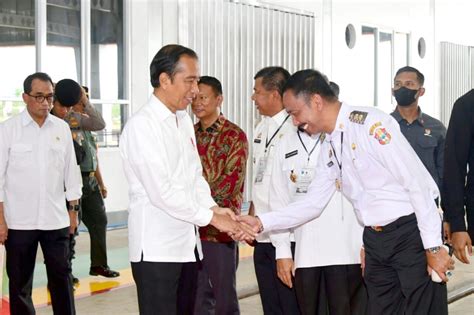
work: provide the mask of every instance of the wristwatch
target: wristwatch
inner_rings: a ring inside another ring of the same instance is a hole
[[[79,204],[75,204],[75,205],[68,204],[68,211],[77,211],[75,212],[79,211],[80,207]]]
[[[426,251],[432,254],[435,254],[439,252],[441,248],[441,246],[436,246],[434,247],[433,247],[426,249]]]

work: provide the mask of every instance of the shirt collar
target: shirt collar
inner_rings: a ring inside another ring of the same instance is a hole
[[[226,120],[226,119],[222,113],[220,113],[220,114],[215,122],[204,131],[211,133],[219,131],[223,126]],[[202,128],[200,123],[199,122],[195,124],[195,130],[201,132],[203,132]]]
[[[26,126],[32,123],[36,123],[31,116],[26,107],[22,112],[21,114],[22,126]],[[44,124],[43,122],[43,126],[48,124],[52,122],[50,117],[51,115],[49,112],[48,115],[47,114]]]
[[[282,110],[273,116],[268,118],[272,121],[278,126],[282,125],[288,115],[288,114],[284,108],[283,110]]]
[[[347,127],[347,123],[349,122],[349,118],[351,109],[347,104],[343,103],[341,103],[341,105],[337,118],[336,122],[335,127],[332,134],[336,131],[340,132],[344,132],[345,131]]]
[[[396,108],[392,113],[392,115],[396,120],[399,124],[402,120],[405,120],[401,115],[399,111]],[[420,107],[418,107],[418,115],[416,119],[415,120],[419,122],[423,127],[424,124],[423,113]]]
[[[163,121],[170,117],[178,116],[176,117],[181,118],[182,118],[183,111],[176,111],[176,114],[172,112],[169,108],[165,106],[163,102],[157,98],[153,93],[150,97],[148,104],[153,112],[159,119],[161,121]]]

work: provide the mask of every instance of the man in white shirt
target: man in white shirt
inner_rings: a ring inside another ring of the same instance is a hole
[[[295,132],[296,128],[292,124],[289,116],[284,109],[282,101],[282,89],[290,75],[287,70],[280,67],[266,67],[257,72],[254,78],[254,91],[252,98],[259,112],[263,117],[254,130],[253,151],[253,180],[252,199],[249,215],[259,215],[271,211],[270,202],[270,183],[272,175],[274,153],[279,142],[287,135]],[[266,314],[299,314],[295,290],[286,286],[278,279],[276,268],[275,249],[271,241],[271,235],[265,233],[258,236],[255,244],[254,257],[254,265],[263,309]],[[294,236],[291,235],[292,246],[294,251]]]
[[[189,286],[177,288],[182,272],[190,272],[197,277],[196,252],[201,250],[196,226],[204,226],[211,224],[221,231],[239,235],[245,228],[230,218],[234,215],[230,209],[218,207],[212,198],[209,187],[202,175],[201,163],[196,147],[194,128],[186,109],[198,92],[199,69],[197,54],[190,49],[179,45],[168,45],[161,48],[151,62],[150,69],[151,83],[154,89],[149,101],[128,121],[121,136],[120,149],[126,176],[128,180],[130,201],[129,210],[129,251],[133,275],[137,288],[140,314],[182,314],[192,312],[195,297],[196,281],[189,281],[188,275],[183,279],[188,279],[179,285]]]
[[[278,230],[297,226],[319,216],[335,191],[339,190],[350,200],[359,219],[365,226],[363,237],[365,249],[365,277],[369,298],[369,313],[374,314],[445,314],[447,301],[433,299],[434,285],[428,273],[435,272],[446,282],[446,270],[454,268],[454,262],[442,245],[441,232],[441,219],[434,201],[439,194],[436,184],[401,132],[397,123],[392,117],[374,108],[364,107],[353,107],[340,103],[332,94],[329,85],[321,73],[315,70],[303,70],[295,73],[285,85],[284,104],[294,123],[310,134],[327,133],[326,140],[323,144],[316,171],[318,175],[309,186],[306,197],[280,210],[264,214],[260,218],[246,217],[240,219],[254,226],[255,230],[264,231]]]
[[[33,276],[38,242],[43,252],[54,314],[75,314],[74,302],[68,257],[69,253],[69,234],[74,232],[77,225],[78,200],[81,196],[82,182],[74,151],[71,133],[67,124],[62,120],[49,114],[53,96],[53,85],[50,77],[44,73],[35,73],[25,78],[23,99],[27,107],[22,113],[7,120],[0,125],[0,243],[5,244],[6,252],[6,268],[9,278],[10,314],[35,314],[31,296]],[[68,209],[64,201],[68,200]]]
[[[367,296],[362,277],[359,252],[362,245],[362,225],[358,222],[352,207],[341,192],[336,192],[331,199],[320,217],[302,225],[290,230],[273,233],[272,242],[276,249],[277,269],[279,278],[289,287],[293,287],[292,274],[295,274],[294,282],[299,306],[302,314],[327,314],[327,308],[330,314],[366,314]],[[325,134],[318,134],[312,137],[303,131],[297,129],[297,132],[286,136],[280,143],[275,153],[270,190],[270,209],[281,209],[290,203],[304,198],[313,179],[319,175],[314,171],[321,151],[321,145],[325,140]],[[291,252],[290,241],[290,231],[294,232],[296,244],[294,259]],[[323,309],[322,313],[317,312]]]

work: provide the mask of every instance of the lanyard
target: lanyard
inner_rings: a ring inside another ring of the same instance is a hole
[[[342,162],[343,144],[343,132],[341,132],[341,151],[340,156],[341,158],[340,162],[337,156],[335,148],[334,148],[332,140],[331,139],[330,144],[332,148],[333,153],[337,163],[340,170],[341,176],[342,178]]]
[[[300,133],[300,130],[297,130],[297,134],[300,141],[304,149],[308,156],[307,162],[308,161],[309,163],[310,157],[311,155],[320,141],[321,137],[318,137],[318,139],[314,145],[310,152],[309,153],[303,141],[302,140]]]
[[[278,133],[282,127],[288,119],[290,116],[289,114],[282,123],[274,133],[271,137],[269,141],[268,139],[268,135],[267,135],[265,147],[265,152],[266,152],[268,147],[271,143],[274,138]]]

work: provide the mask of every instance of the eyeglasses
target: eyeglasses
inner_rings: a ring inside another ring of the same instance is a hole
[[[33,95],[26,93],[29,96],[35,98],[36,102],[41,103],[43,103],[45,99],[46,99],[48,103],[52,103],[54,98],[54,95],[49,95],[45,96],[43,95]]]

